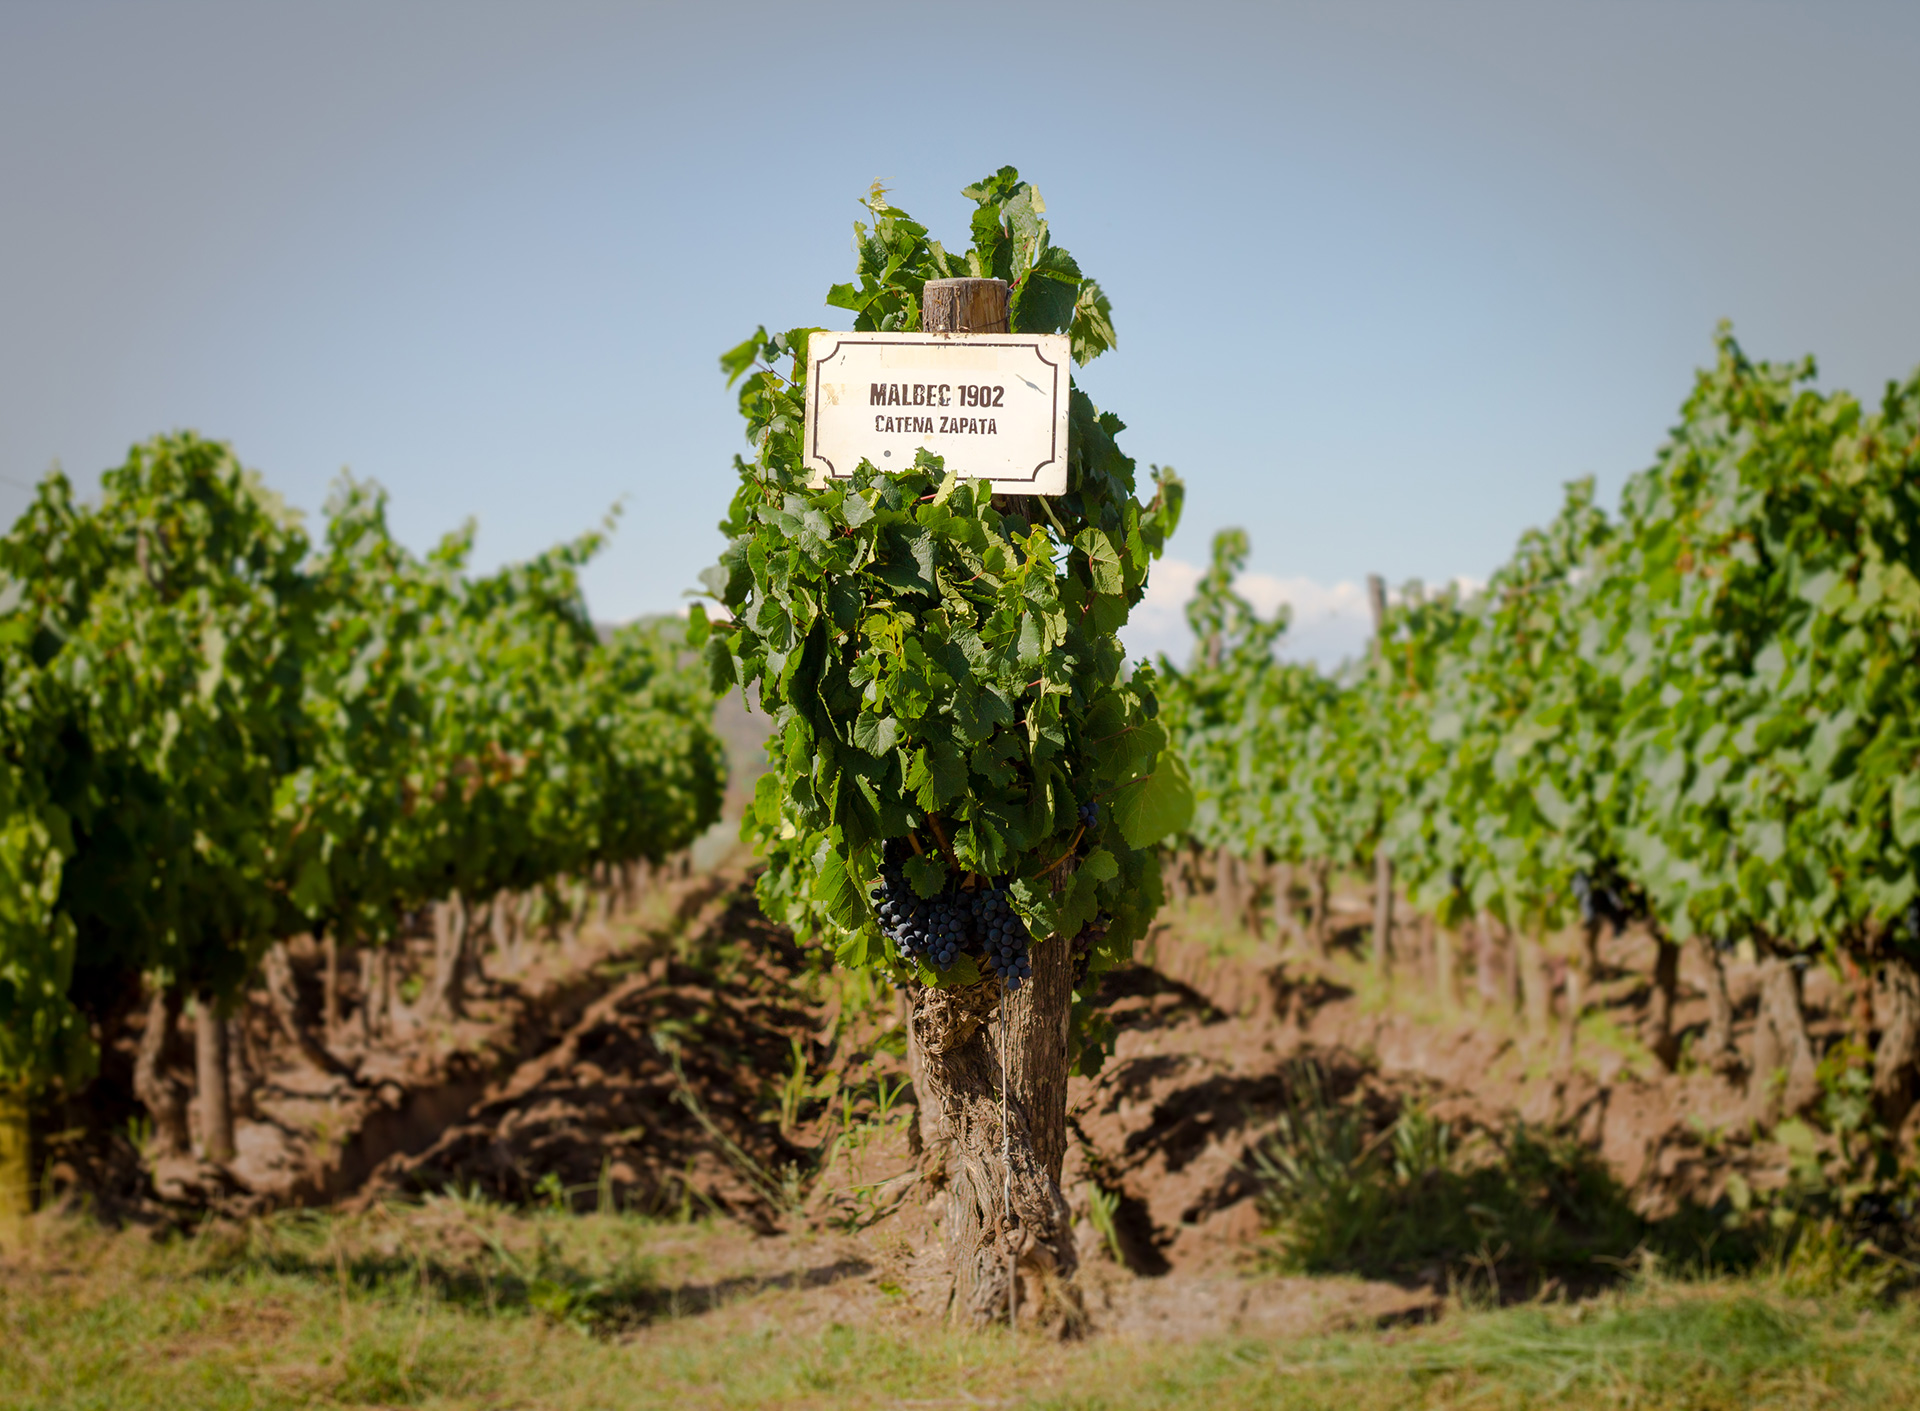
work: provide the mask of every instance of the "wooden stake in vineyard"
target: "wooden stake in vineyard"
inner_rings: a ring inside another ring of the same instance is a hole
[[[1393,888],[1393,863],[1383,838],[1376,845],[1374,859],[1375,863],[1373,939],[1373,963],[1376,973],[1384,978],[1389,974],[1392,962]],[[1384,634],[1387,605],[1384,580],[1379,574],[1369,574],[1368,589],[1373,628],[1372,653],[1376,659],[1384,659]]]
[[[0,1081],[0,1254],[16,1248],[22,1241],[25,1220],[31,1209],[31,1179],[29,1111],[27,1090],[24,1082]]]

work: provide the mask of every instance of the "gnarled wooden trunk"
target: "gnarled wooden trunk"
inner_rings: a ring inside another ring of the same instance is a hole
[[[1552,1005],[1544,944],[1538,937],[1525,931],[1518,931],[1513,934],[1513,951],[1521,984],[1521,1000],[1528,1036],[1537,1041],[1545,1040],[1549,1033],[1552,1015]]]
[[[1459,1004],[1457,975],[1459,938],[1453,928],[1436,926],[1433,933],[1434,971],[1434,985],[1436,997],[1444,1010],[1451,1010]]]
[[[459,1018],[465,1014],[466,987],[469,971],[469,935],[472,919],[468,906],[460,893],[456,890],[447,899],[433,906],[434,960],[424,1011],[428,1018]]]
[[[1727,984],[1724,965],[1719,949],[1710,938],[1702,935],[1694,939],[1705,970],[1709,1018],[1701,1043],[1700,1059],[1711,1069],[1728,1077],[1736,1076],[1744,1066],[1733,1039],[1734,1010]]]
[[[1920,1062],[1920,975],[1910,961],[1895,954],[1882,963],[1877,1008],[1880,1037],[1874,1053],[1873,1092],[1879,1117],[1890,1133],[1898,1131],[1914,1105],[1916,1094],[1916,1064]]]
[[[995,980],[956,990],[921,988],[910,995],[910,1059],[919,1111],[924,1170],[941,1203],[942,1242],[933,1276],[949,1317],[964,1323],[981,1324],[1012,1316],[1057,1327],[1078,1322],[1078,1302],[1069,1281],[1077,1267],[1068,1209],[1058,1186],[1066,1149],[1067,1030],[1072,982],[1070,945],[1056,937],[1033,947],[1033,980],[1009,996]]]
[[[1385,846],[1376,847],[1375,860],[1374,904],[1372,932],[1372,963],[1375,973],[1383,978],[1389,975],[1393,962],[1393,925],[1394,909],[1392,860]]]
[[[1034,944],[1030,982],[1009,995],[993,980],[958,990],[919,988],[910,995],[909,1056],[919,1108],[924,1168],[944,1202],[940,1281],[949,1316],[966,1323],[985,1323],[1021,1307],[1044,1322],[1078,1321],[1070,1280],[1076,1266],[1069,1213],[1058,1186],[1066,1148],[1067,1031],[1071,1008],[1072,958],[1070,943],[1056,937]],[[932,333],[986,333],[1006,330],[1011,288],[1003,281],[988,279],[928,280],[922,295],[922,328]]]
[[[276,1020],[283,1033],[309,1063],[320,1071],[341,1076],[351,1076],[353,1071],[312,1035],[300,1013],[299,997],[289,952],[284,942],[275,942],[262,959],[262,973],[266,981],[270,1004]]]
[[[134,1087],[136,1096],[146,1108],[154,1127],[147,1154],[155,1159],[185,1156],[190,1148],[186,1087],[173,1072],[174,1032],[177,1013],[175,995],[164,986],[155,985],[151,995],[134,1067]]]
[[[1328,957],[1332,938],[1331,907],[1332,869],[1326,861],[1316,861],[1311,865],[1312,887],[1312,914],[1310,934],[1314,953],[1323,960]]]
[[[233,1119],[229,1085],[227,1020],[213,994],[204,993],[196,997],[194,1007],[195,1037],[196,1106],[203,1159],[219,1165],[233,1160],[235,1153]]]
[[[1754,1119],[1763,1123],[1806,1111],[1818,1097],[1817,1062],[1805,1021],[1799,970],[1786,959],[1774,956],[1762,962],[1760,1008],[1755,1028],[1753,1059],[1749,1083],[1749,1110]]]
[[[1644,1033],[1645,1043],[1667,1070],[1672,1071],[1678,1063],[1679,1037],[1675,1031],[1673,1020],[1678,988],[1680,950],[1661,935],[1655,938],[1657,951]]]
[[[1483,1006],[1490,1010],[1501,1006],[1508,992],[1503,982],[1502,959],[1493,920],[1485,915],[1479,915],[1472,923],[1476,991]]]

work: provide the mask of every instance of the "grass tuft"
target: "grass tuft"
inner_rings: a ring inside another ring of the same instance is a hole
[[[1272,1135],[1249,1153],[1273,1236],[1271,1263],[1294,1272],[1353,1272],[1375,1277],[1421,1277],[1446,1284],[1465,1297],[1501,1298],[1554,1281],[1581,1291],[1615,1280],[1623,1266],[1646,1257],[1686,1261],[1714,1249],[1723,1262],[1752,1263],[1751,1244],[1729,1239],[1713,1212],[1692,1209],[1658,1224],[1641,1219],[1601,1159],[1578,1142],[1518,1125],[1506,1132],[1479,1132],[1465,1142],[1416,1104],[1381,1126],[1358,1097],[1333,1101],[1318,1066],[1302,1061],[1290,1073],[1291,1102]]]

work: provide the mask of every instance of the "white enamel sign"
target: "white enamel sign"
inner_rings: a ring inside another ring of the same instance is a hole
[[[882,471],[907,469],[922,446],[966,479],[987,480],[996,493],[1060,495],[1067,489],[1069,341],[1065,335],[877,333],[815,332],[810,336],[804,453],[815,487],[851,476],[863,458]]]

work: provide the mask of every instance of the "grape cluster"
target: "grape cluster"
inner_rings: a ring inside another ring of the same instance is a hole
[[[882,930],[909,964],[923,962],[945,972],[961,954],[973,954],[1012,991],[1032,974],[1029,957],[1030,932],[1010,904],[1004,879],[970,891],[951,884],[935,898],[920,898],[906,878],[904,869],[907,853],[897,840],[888,844],[873,898]]]
[[[1645,914],[1640,899],[1614,876],[1607,874],[1592,876],[1583,871],[1574,874],[1571,886],[1579,907],[1583,924],[1603,923],[1618,931]]]
[[[1906,939],[1910,946],[1920,947],[1920,897],[1910,902],[1904,916]]]
[[[959,899],[948,892],[936,897],[928,903],[930,960],[938,970],[947,970],[967,946],[968,937],[964,911]]]
[[[943,969],[952,961],[938,959],[944,950],[946,926],[941,928],[941,940],[937,944],[934,903],[919,897],[905,878],[900,859],[890,856],[882,866],[874,898],[876,911],[883,931],[894,943],[902,957],[911,963],[925,959]],[[941,922],[951,919],[942,912]]]
[[[970,909],[975,931],[980,938],[986,964],[1009,990],[1016,990],[1031,974],[1029,951],[1031,936],[1024,922],[1012,908],[1003,884],[997,883],[971,893]]]
[[[1078,820],[1082,826],[1090,829],[1098,827],[1101,810],[1099,802],[1095,800],[1080,805],[1078,812]]]

